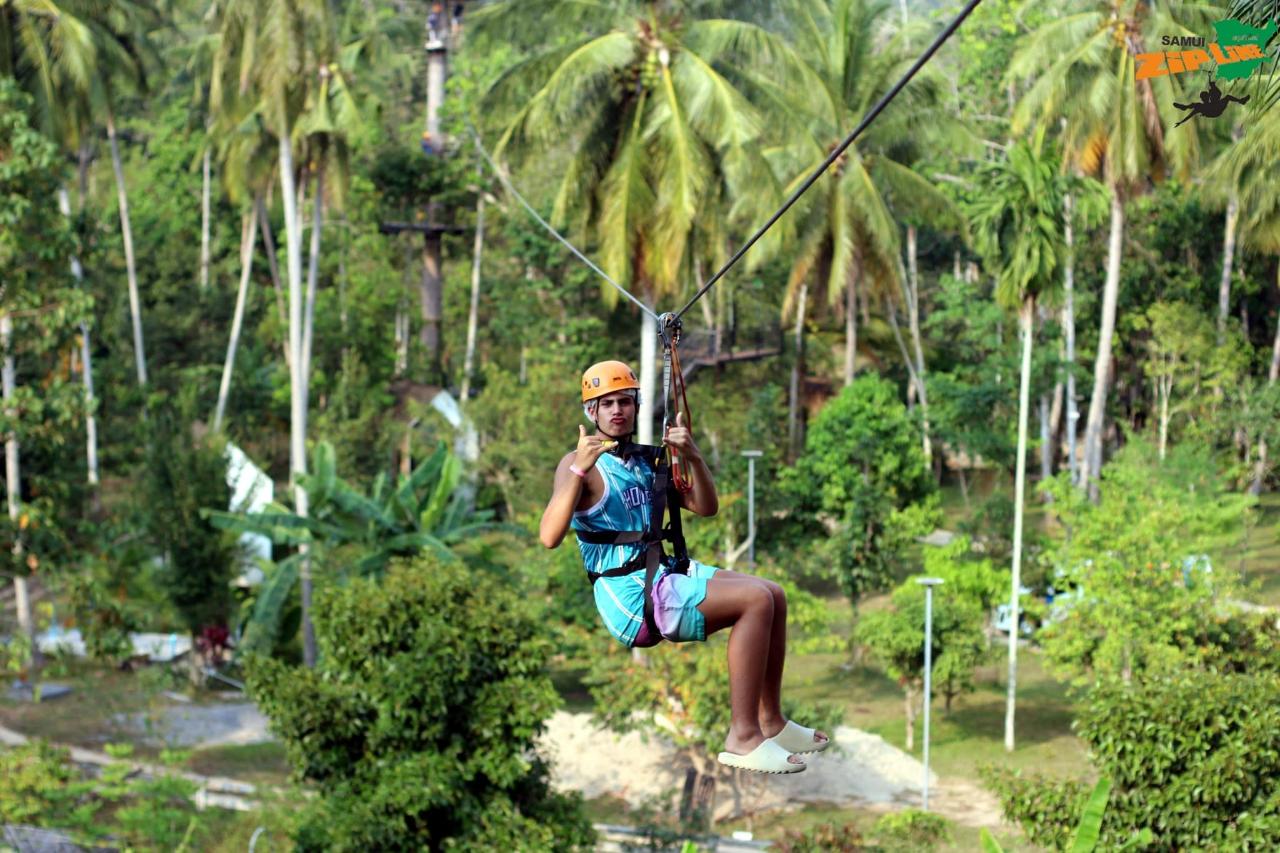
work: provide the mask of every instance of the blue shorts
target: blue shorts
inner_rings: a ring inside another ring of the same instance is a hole
[[[706,597],[707,582],[719,569],[690,559],[688,574],[661,573],[653,587],[654,620],[663,638],[673,642],[706,641],[705,619],[698,607]],[[645,647],[657,644],[658,639],[651,636],[647,625],[641,624],[634,646]]]

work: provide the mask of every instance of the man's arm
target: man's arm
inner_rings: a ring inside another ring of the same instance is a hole
[[[599,457],[607,450],[601,438],[587,435],[585,427],[581,425],[577,450],[564,456],[557,467],[552,496],[541,519],[539,537],[544,546],[552,549],[558,547],[569,529],[573,514],[584,490],[590,492],[594,483],[597,493],[603,492],[603,484],[598,473],[593,470]],[[582,472],[583,477],[571,470],[571,466]]]
[[[586,481],[572,472],[569,467],[574,462],[575,454],[571,453],[563,457],[556,470],[552,496],[541,519],[539,537],[543,545],[551,550],[558,547],[568,531],[573,513],[586,486]]]

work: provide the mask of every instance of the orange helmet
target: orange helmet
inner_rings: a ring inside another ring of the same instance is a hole
[[[636,375],[625,363],[618,361],[605,361],[593,365],[584,372],[582,379],[582,399],[583,403],[617,391],[633,389],[638,392],[640,386]]]

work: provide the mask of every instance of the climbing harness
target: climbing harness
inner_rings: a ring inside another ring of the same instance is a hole
[[[641,531],[594,531],[574,530],[577,537],[586,543],[615,545],[639,543],[641,548],[638,554],[621,566],[601,572],[588,571],[588,577],[593,585],[601,578],[630,575],[643,566],[645,572],[644,595],[644,620],[651,638],[663,637],[654,618],[652,591],[658,569],[665,564],[669,573],[688,574],[689,558],[682,530],[679,508],[679,492],[671,475],[671,468],[661,447],[634,444],[620,445],[614,451],[624,458],[637,457],[646,460],[655,470],[649,496],[650,516],[648,529]],[[673,554],[669,562],[662,543],[671,542]],[[670,521],[664,528],[664,518],[669,511]]]

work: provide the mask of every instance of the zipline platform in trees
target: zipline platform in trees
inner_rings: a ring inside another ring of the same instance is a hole
[[[428,235],[457,234],[469,233],[472,229],[467,226],[427,223],[383,222],[379,224],[379,233],[391,235],[406,232],[422,233]]]

